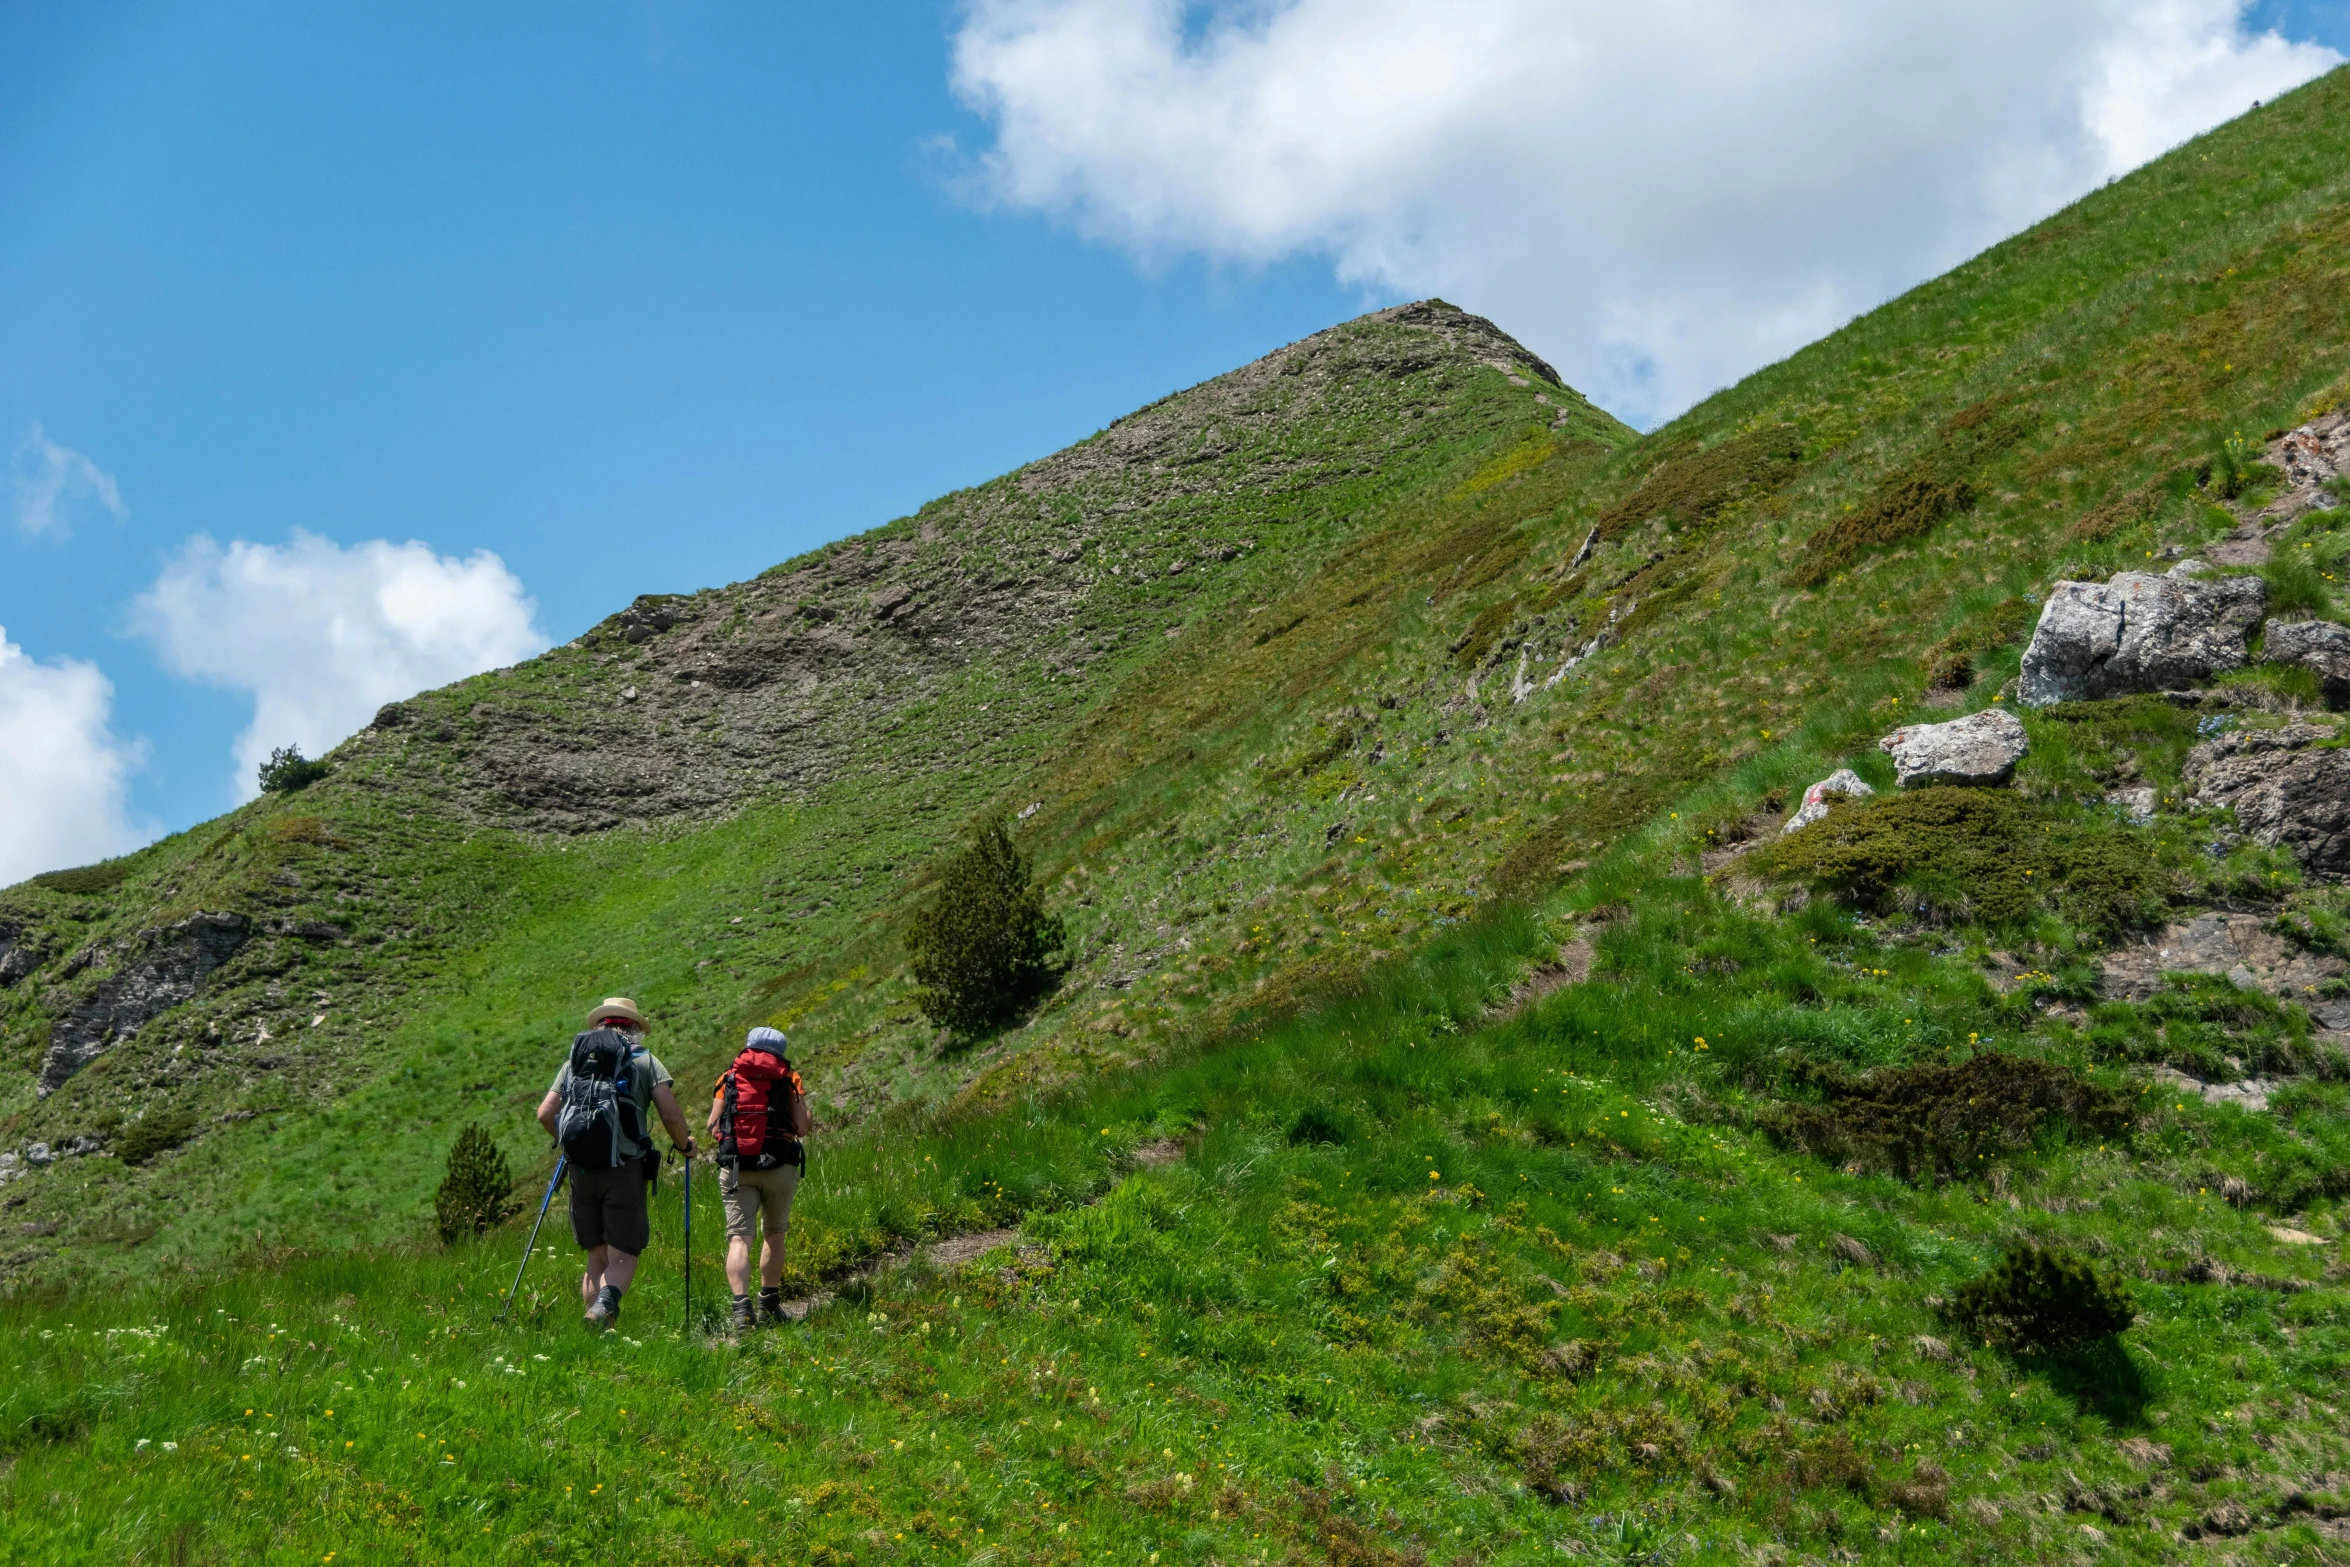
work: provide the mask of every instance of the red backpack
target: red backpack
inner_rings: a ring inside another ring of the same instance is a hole
[[[759,1171],[794,1165],[806,1170],[806,1151],[798,1138],[794,1112],[805,1094],[802,1080],[774,1042],[756,1041],[746,1046],[722,1076],[718,1160],[722,1167]]]

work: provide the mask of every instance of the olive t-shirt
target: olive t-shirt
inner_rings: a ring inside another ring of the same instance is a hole
[[[639,1119],[648,1140],[640,1142],[622,1132],[618,1157],[624,1161],[639,1157],[649,1150],[651,1130],[655,1122],[652,1100],[654,1088],[673,1082],[671,1074],[659,1060],[641,1046],[633,1049],[626,1072],[631,1096],[639,1109]],[[560,1098],[570,1079],[570,1063],[568,1053],[552,1084],[552,1091]]]

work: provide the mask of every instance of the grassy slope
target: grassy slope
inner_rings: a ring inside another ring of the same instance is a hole
[[[1969,960],[1984,941],[2027,942],[2061,1000],[2092,932],[2058,903],[2003,932],[1750,913],[1679,869],[1772,791],[1807,781],[1917,705],[1930,646],[1973,642],[1984,702],[2015,656],[2003,603],[2065,569],[2119,565],[2224,526],[2187,474],[2231,430],[2283,425],[2350,367],[2343,270],[2350,83],[2330,79],[2194,145],[1616,454],[1497,434],[1321,571],[1192,636],[1042,746],[1006,794],[1047,801],[1030,827],[1088,936],[1084,989],[980,1058],[903,1068],[917,1095],[972,1088],[945,1113],[883,1115],[831,1145],[804,1200],[798,1266],[812,1271],[901,1237],[1029,1215],[1033,1251],[934,1282],[918,1271],[739,1353],[672,1336],[674,1246],[657,1246],[628,1341],[587,1344],[566,1330],[560,1262],[544,1264],[529,1328],[488,1327],[504,1249],[295,1263],[196,1291],[20,1311],[7,1526],[28,1554],[378,1560],[597,1556],[624,1526],[648,1559],[966,1559],[988,1547],[1039,1559],[1626,1555],[2173,1559],[2182,1527],[2251,1537],[2228,1549],[2322,1560],[2341,1451],[2339,1298],[2324,1249],[2280,1245],[2272,1221],[2339,1233],[2324,1173],[2341,1165],[2341,1088],[2304,1083],[2272,1118],[2155,1099],[2120,1063],[2170,1023],[2104,1007],[2075,1021],[1989,990]],[[1785,1153],[1758,1130],[1800,1056],[1860,1066],[1941,1057],[1989,1041],[2084,1067],[2147,1105],[2129,1138],[2074,1142],[2052,1127],[1983,1181],[1926,1188]],[[2125,1358],[2085,1367],[1936,1352],[1937,1302],[2015,1234],[2070,1239],[2131,1278],[2143,1313]],[[770,997],[826,1051],[888,1049],[887,928],[843,926],[840,957],[790,976]],[[2101,724],[2036,718],[2029,806],[2083,832]],[[2175,881],[2179,899],[2332,909],[2281,865],[2240,856]],[[1495,1025],[1485,1008],[1594,911],[1600,974]],[[1847,548],[1856,523],[1893,529],[1903,494],[1965,479],[1977,503],[1910,537]],[[1523,704],[1493,698],[1529,640],[1544,670],[1612,619],[1618,643]],[[551,1025],[560,985],[484,997],[480,1030]],[[2209,1025],[2287,1059],[2307,1024],[2275,1009]],[[2197,855],[2211,824],[2168,818],[2139,844],[2149,860]],[[1126,1175],[1119,1153],[1171,1132],[1191,1139],[1179,1166]],[[1425,937],[1497,886],[1535,904]],[[2175,740],[2128,732],[2151,778],[2168,783]],[[1370,964],[1365,990],[1314,1004],[1312,981]],[[561,852],[666,854],[717,879],[683,841]],[[2214,1195],[2229,1174],[2268,1192],[2239,1211]],[[2255,1282],[2183,1283],[2200,1256]],[[1566,566],[1594,521],[1605,543],[1585,571]]]
[[[673,603],[688,624],[640,646],[621,642],[614,621],[542,659],[420,697],[337,752],[335,777],[293,798],[267,799],[120,862],[122,885],[94,896],[12,888],[0,921],[25,925],[52,962],[0,1000],[15,1086],[0,1104],[9,1145],[115,1135],[139,1114],[194,1116],[197,1140],[137,1171],[108,1159],[69,1161],[14,1188],[21,1244],[0,1261],[20,1284],[210,1257],[250,1241],[382,1240],[416,1233],[448,1141],[467,1118],[484,1117],[519,1156],[538,1157],[526,1112],[586,996],[625,989],[656,1009],[663,1053],[679,1071],[708,1071],[746,1018],[845,996],[870,1025],[800,1031],[831,1124],[957,1082],[967,1059],[939,1059],[905,1001],[888,923],[922,864],[1084,715],[1128,703],[1189,630],[1244,618],[1250,597],[1285,594],[1343,546],[1397,526],[1392,496],[1455,482],[1536,415],[1595,450],[1631,433],[1570,395],[1490,367],[1516,349],[1487,326],[1443,309],[1354,322],[1134,415],[1076,449],[754,580]],[[247,910],[267,929],[191,1002],[116,1045],[44,1102],[31,1089],[52,1020],[108,968],[68,960],[203,908]],[[617,830],[577,833],[629,804],[575,792],[526,809],[501,779],[544,780],[587,756],[591,771],[674,768],[700,790],[719,789],[745,753],[787,784],[723,812],[683,810],[673,798]],[[879,623],[870,604],[893,581],[921,589],[915,606]],[[1072,565],[1048,526],[1066,508],[1085,551]],[[739,702],[727,676],[685,684],[730,663],[763,679]],[[994,588],[1029,567],[1031,587]]]

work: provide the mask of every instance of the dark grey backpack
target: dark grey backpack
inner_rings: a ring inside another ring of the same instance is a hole
[[[565,1158],[577,1167],[612,1168],[623,1162],[623,1148],[645,1143],[641,1112],[634,1098],[631,1074],[639,1051],[632,1041],[618,1029],[598,1028],[575,1036],[555,1132]]]

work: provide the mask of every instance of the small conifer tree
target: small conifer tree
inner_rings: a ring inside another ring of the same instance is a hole
[[[436,1194],[436,1213],[440,1236],[447,1245],[494,1228],[514,1211],[511,1193],[513,1179],[508,1159],[478,1122],[461,1131],[448,1157],[445,1177]]]
[[[1033,881],[1031,861],[1013,843],[1002,819],[984,825],[968,847],[946,865],[936,897],[916,914],[908,938],[910,969],[919,987],[916,1004],[931,1021],[960,1037],[972,1037],[1010,1020],[1052,988],[1060,973],[1058,958],[1067,936],[1062,919],[1045,908],[1042,892]]]
[[[2126,1332],[2134,1320],[2134,1304],[2125,1286],[2101,1274],[2090,1262],[2067,1250],[2024,1243],[2012,1247],[1990,1273],[1961,1285],[1953,1297],[1953,1316],[1990,1344],[2030,1352],[2067,1353]]]

